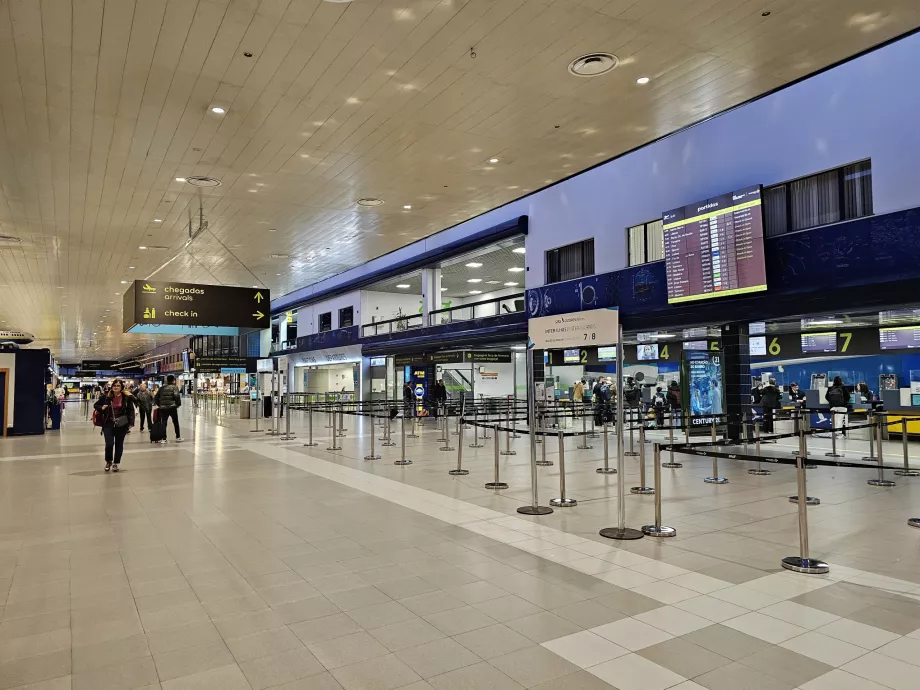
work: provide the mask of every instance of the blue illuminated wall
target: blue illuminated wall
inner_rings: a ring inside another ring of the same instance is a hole
[[[764,373],[770,372],[780,385],[788,385],[794,381],[804,388],[809,388],[812,374],[821,373],[836,375],[841,375],[848,386],[863,381],[867,382],[871,390],[877,392],[879,376],[883,374],[898,374],[899,387],[910,387],[910,370],[920,370],[920,354],[887,354],[855,357],[836,357],[832,359],[803,359],[784,362],[751,362],[751,374],[757,376]]]

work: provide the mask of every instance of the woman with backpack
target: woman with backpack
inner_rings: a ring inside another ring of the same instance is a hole
[[[135,406],[132,394],[125,389],[124,384],[121,380],[116,379],[107,392],[96,400],[94,407],[93,423],[101,428],[101,432],[105,439],[105,472],[111,471],[118,472],[123,451],[124,439],[130,428],[135,422]]]
[[[836,434],[838,429],[842,429],[842,435],[846,437],[847,414],[849,410],[849,394],[846,389],[840,376],[835,376],[831,386],[825,393],[825,399],[829,406],[832,413],[832,421],[833,433]]]

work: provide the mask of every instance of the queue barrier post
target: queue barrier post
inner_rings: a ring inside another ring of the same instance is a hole
[[[516,455],[516,451],[512,450],[510,446],[512,437],[511,433],[510,410],[506,405],[506,430],[505,434],[506,442],[506,450],[501,451],[501,455],[505,455],[508,456],[512,455]]]
[[[639,431],[639,464],[640,486],[630,488],[630,493],[641,495],[650,495],[655,493],[655,488],[646,486],[646,462],[645,439],[645,431],[643,422],[640,418]]]
[[[494,480],[485,484],[485,488],[490,489],[499,490],[508,488],[508,484],[500,481],[500,436],[497,422],[493,428],[494,444]]]
[[[753,428],[753,433],[755,441],[756,456],[760,457],[761,450],[760,439],[760,428],[759,421],[752,419],[750,424]],[[763,476],[772,474],[771,470],[762,468],[760,460],[758,460],[755,468],[747,470],[750,475]],[[745,426],[749,434],[750,427]]]
[[[405,413],[401,418],[401,459],[394,461],[394,465],[403,466],[412,464],[412,461],[406,458],[406,450],[405,441],[406,437],[405,428]]]
[[[590,416],[590,431],[587,438],[595,439],[599,437],[596,431],[594,414],[592,413]],[[588,407],[582,400],[582,413],[587,414]]]
[[[902,416],[901,423],[903,457],[903,469],[894,471],[893,473],[898,476],[906,476],[911,477],[920,476],[920,471],[911,469],[909,465],[909,458],[907,422],[907,418]]]
[[[669,444],[671,447],[669,451],[669,462],[661,464],[661,466],[667,468],[681,468],[683,467],[682,463],[676,462],[674,460],[674,453],[673,449],[674,441],[674,415],[673,410],[668,410],[669,438]],[[656,489],[657,487],[657,481],[656,483]]]
[[[584,410],[582,410],[582,444],[578,446],[577,445],[577,449],[582,450],[592,449],[594,447],[588,444],[587,421],[586,415],[584,414]],[[573,406],[573,414],[575,409]]]
[[[641,528],[643,533],[649,536],[661,538],[674,537],[677,533],[676,529],[672,527],[662,525],[661,506],[662,501],[661,490],[661,468],[660,445],[656,443],[653,450],[653,460],[654,464],[653,469],[655,488],[655,507],[654,524],[650,525],[646,525]]]
[[[876,442],[877,448],[878,474],[877,478],[868,480],[867,484],[880,487],[892,487],[896,486],[896,482],[884,478],[882,434],[882,425],[876,423]]]
[[[718,457],[713,454],[712,461],[713,473],[711,477],[704,478],[704,483],[717,484],[723,484],[728,483],[728,479],[720,476],[719,474],[718,461]],[[715,419],[713,419],[711,427],[711,439],[714,445],[717,440],[717,424]]]
[[[600,474],[615,474],[618,470],[609,466],[609,446],[608,423],[605,417],[603,424],[603,467],[597,468],[596,472]]]
[[[624,417],[626,411],[629,410],[629,450],[624,453],[625,456],[629,456],[631,457],[640,455],[634,450],[634,423],[632,410],[634,408],[626,408],[624,411]]]
[[[381,445],[385,447],[392,447],[397,445],[395,441],[392,438],[392,418],[389,413],[389,411],[387,411],[385,422],[383,443]]]
[[[533,385],[527,385],[527,420],[530,433],[529,453],[531,469],[531,503],[516,509],[516,513],[532,516],[541,516],[551,514],[555,511],[550,506],[543,506],[539,505],[536,451],[536,404]],[[534,349],[530,345],[527,349],[525,365],[526,369],[526,380],[532,382],[534,378]]]
[[[553,466],[554,463],[546,459],[546,448],[547,446],[545,433],[545,427],[542,432],[541,443],[541,459],[536,461],[536,465],[541,466]],[[537,440],[535,437],[535,443]]]
[[[805,574],[823,574],[829,572],[829,565],[822,561],[810,558],[809,551],[807,513],[807,501],[798,501],[798,508],[799,536],[800,548],[799,555],[783,558],[781,564],[783,568]],[[798,496],[807,496],[807,484],[804,460],[801,456],[797,456],[796,461]]]
[[[478,410],[474,403],[474,421],[473,425],[474,433],[474,438],[473,443],[468,446],[471,448],[481,448],[485,446],[479,442],[479,436],[478,431],[479,427],[478,422]]]
[[[286,414],[285,415],[285,433],[279,437],[282,440],[291,440],[297,437],[291,433],[291,413],[292,409],[290,403],[290,394],[285,394],[284,398]]]
[[[439,441],[444,442],[443,446],[439,447],[439,450],[446,452],[450,452],[457,449],[451,446],[450,445],[450,440],[449,421],[447,417],[447,411],[448,409],[445,404],[445,416],[443,436]],[[459,422],[459,415],[458,420]]]
[[[314,442],[313,437],[313,415],[314,413],[312,405],[307,405],[308,427],[308,442],[302,445],[305,447],[311,447],[319,445],[318,442]]]
[[[372,413],[371,419],[370,430],[371,430],[370,437],[370,451],[368,455],[364,456],[364,460],[368,461],[381,459],[381,456],[375,453],[375,434],[373,426],[374,426],[374,417]]]
[[[876,462],[875,453],[875,427],[878,423],[873,409],[871,407],[868,412],[869,434],[869,456],[863,456],[862,460],[873,462]]]
[[[831,415],[831,443],[832,447],[830,452],[825,453],[825,457],[843,457],[837,453],[837,445],[836,441],[837,437],[837,428],[834,422],[836,416],[838,416],[837,414],[832,412]]]
[[[806,437],[803,429],[799,436],[799,449],[797,457],[802,459],[802,462],[805,463],[807,459],[807,454]],[[820,498],[810,496],[805,496],[805,505],[814,506],[820,505]],[[799,503],[799,493],[788,498],[790,503]],[[805,468],[807,469],[809,465],[805,464]]]
[[[458,434],[457,457],[457,468],[448,471],[449,474],[455,476],[464,476],[469,474],[470,471],[462,468],[463,438],[464,425],[462,417],[461,415],[458,419]]]
[[[549,504],[554,507],[573,507],[577,505],[577,500],[566,497],[565,464],[564,431],[558,430],[558,437],[559,459],[559,476],[560,498],[550,499]]]

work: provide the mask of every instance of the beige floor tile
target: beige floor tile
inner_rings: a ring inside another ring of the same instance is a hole
[[[507,595],[485,602],[476,603],[472,606],[500,622],[505,622],[544,612],[542,608],[513,595]],[[458,600],[458,608],[463,604]]]
[[[85,673],[104,666],[113,665],[134,658],[150,656],[147,637],[143,634],[112,641],[73,647],[72,651],[73,673]]]
[[[71,650],[64,650],[50,654],[20,659],[6,663],[0,664],[0,690],[11,688],[70,674],[71,670]]]
[[[416,619],[419,617],[396,601],[390,601],[383,603],[360,608],[348,611],[348,615],[352,618],[363,628],[369,631],[373,629]]]
[[[198,603],[169,607],[149,612],[140,612],[141,621],[145,631],[148,632],[193,623],[210,621],[208,614],[202,605]]]
[[[424,616],[424,619],[449,636],[458,635],[463,633],[493,625],[496,621],[481,611],[470,606],[465,606],[460,608]]]
[[[325,597],[320,595],[307,599],[290,602],[274,606],[273,610],[281,619],[284,623],[288,624],[300,622],[331,615],[340,611],[339,607],[334,604]]]
[[[577,672],[580,668],[552,652],[539,646],[534,646],[505,655],[491,659],[489,663],[524,687],[530,687]]]
[[[72,690],[131,690],[154,684],[158,682],[157,670],[151,657],[142,657],[126,660],[117,664],[103,667],[84,673],[75,673],[72,677]]]
[[[17,687],[15,690],[72,690],[71,675],[66,675],[51,679]],[[149,686],[151,690],[154,688],[159,689],[159,683],[154,686]],[[146,688],[142,690],[148,690]]]
[[[391,690],[404,687],[420,680],[420,676],[396,656],[392,654],[334,669],[331,673],[345,690]]]
[[[247,636],[227,639],[226,643],[238,663],[255,660],[262,657],[303,648],[303,644],[294,633],[287,626],[273,629],[265,630]]]
[[[693,678],[723,666],[730,664],[731,660],[727,658],[680,638],[674,638],[641,650],[637,654],[681,676],[688,678]]]
[[[154,659],[160,680],[164,681],[194,674],[234,663],[234,659],[224,642],[216,644],[181,648],[166,652],[154,653]]]
[[[322,673],[279,685],[271,690],[343,690],[342,687],[328,671]],[[409,690],[409,686],[400,690]]]
[[[321,642],[309,644],[308,648],[327,669],[332,669],[385,655],[390,652],[375,639],[363,631]]]
[[[284,623],[280,616],[271,609],[263,609],[263,610],[232,615],[214,619],[213,623],[224,639],[243,636],[268,629],[282,627]]]
[[[832,670],[832,666],[802,655],[790,649],[779,647],[771,647],[744,658],[739,663],[757,670],[764,674],[788,683],[794,687],[825,674]]]
[[[429,679],[430,685],[439,690],[522,690],[522,686],[487,663],[479,663],[442,674]]]
[[[389,650],[393,652],[413,647],[444,638],[445,634],[426,621],[420,618],[414,619],[368,631]],[[458,641],[465,636],[459,635]]]
[[[251,690],[251,686],[238,666],[234,664],[163,682],[161,690]]]
[[[662,690],[672,687],[685,680],[683,677],[637,654],[628,654],[590,668],[589,672],[616,687],[620,690]]]
[[[423,678],[428,678],[480,662],[480,658],[458,643],[448,638],[446,638],[396,652],[397,656]]]
[[[790,650],[834,667],[841,666],[867,653],[866,649],[834,638],[816,631],[812,631],[780,643],[780,647]]]
[[[304,648],[300,648],[240,663],[240,667],[254,690],[271,687],[303,678],[307,678],[325,672],[325,669],[312,653]]]
[[[350,617],[345,612],[313,619],[290,625],[290,629],[305,645],[334,639],[362,631],[361,627]],[[412,625],[411,622],[405,625]]]
[[[334,604],[344,611],[348,611],[364,607],[387,602],[393,600],[375,587],[369,586],[364,587],[329,593],[325,596]]]
[[[71,630],[63,629],[54,631],[35,634],[11,639],[0,642],[0,663],[4,663],[18,659],[49,654],[64,650],[69,650],[71,646]]]
[[[500,623],[490,626],[454,636],[454,640],[458,642],[481,658],[486,660],[532,646],[533,642],[528,638]]]
[[[214,624],[209,621],[183,625],[176,627],[166,628],[148,633],[146,637],[151,653],[155,654],[168,652],[183,648],[204,645],[213,645],[221,642],[222,638]]]
[[[507,626],[539,644],[553,639],[578,632],[583,628],[547,611],[542,612],[505,622]]]
[[[441,591],[437,591],[405,598],[400,600],[401,604],[418,615],[428,615],[459,608],[465,606],[464,602]]]
[[[20,637],[28,636],[70,628],[70,614],[69,610],[65,610],[16,620],[0,623],[0,642]]]
[[[764,641],[719,624],[716,624],[682,636],[683,639],[729,659],[736,661],[767,648],[769,644]]]
[[[694,682],[710,690],[736,690],[741,687],[747,690],[793,690],[794,686],[768,675],[736,662],[719,668],[695,678]]]

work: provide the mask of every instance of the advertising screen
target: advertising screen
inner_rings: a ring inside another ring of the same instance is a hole
[[[805,333],[801,334],[801,347],[803,353],[829,353],[837,351],[837,332],[817,332],[815,333]]]
[[[901,327],[879,328],[879,341],[881,350],[906,349],[913,349],[920,348],[920,326],[905,326]]]
[[[675,303],[763,291],[767,289],[764,250],[764,237],[761,189],[759,185],[715,197],[663,213],[664,247],[668,295],[668,303]]]
[[[616,360],[617,354],[616,350],[616,346],[610,346],[608,347],[598,347],[597,354],[598,361],[611,362]]]
[[[580,362],[580,353],[579,349],[565,349],[563,352],[563,359],[564,363],[569,364],[576,364]]]
[[[642,344],[637,346],[637,360],[644,361],[657,360],[659,357],[658,343],[654,344]]]
[[[750,356],[766,356],[767,354],[766,336],[753,336],[749,338],[749,346]]]
[[[721,356],[717,354],[690,351],[686,354],[688,362],[690,406],[691,414],[695,416],[694,423],[700,423],[696,416],[707,415],[719,415],[723,413],[722,394],[722,387]],[[704,423],[708,423],[705,417],[701,417]]]

